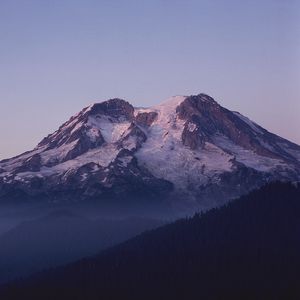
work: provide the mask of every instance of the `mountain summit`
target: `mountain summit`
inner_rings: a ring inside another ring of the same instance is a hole
[[[269,132],[239,113],[231,111],[221,106],[210,96],[203,94],[192,96],[175,96],[160,104],[149,108],[136,108],[123,99],[112,99],[91,105],[72,117],[55,132],[43,139],[34,150],[0,162],[0,201],[35,199],[51,201],[75,201],[92,199],[100,202],[106,200],[112,201],[128,199],[147,199],[151,201],[161,200],[170,203],[174,200],[183,205],[204,208],[215,206],[231,198],[236,197],[273,180],[289,180],[296,181],[300,179],[300,146]]]

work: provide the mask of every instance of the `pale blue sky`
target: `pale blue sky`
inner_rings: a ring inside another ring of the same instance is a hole
[[[262,0],[258,1],[216,0],[181,1],[175,0],[128,1],[74,0],[0,0],[0,158],[6,158],[32,148],[46,135],[55,130],[72,115],[90,103],[116,97],[124,98],[137,106],[150,106],[176,94],[186,95],[204,92],[210,94],[222,105],[230,109],[239,111],[271,131],[300,144],[300,1],[284,0]]]

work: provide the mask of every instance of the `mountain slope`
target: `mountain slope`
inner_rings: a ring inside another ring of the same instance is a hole
[[[21,299],[20,295],[29,299],[155,299],[299,299],[300,295],[299,280],[300,254],[300,186],[284,183],[273,183],[218,209],[214,209],[202,215],[197,215],[192,218],[180,220],[174,223],[141,235],[118,246],[107,250],[98,255],[61,268],[37,275],[31,279],[16,283],[0,290],[1,299]]]
[[[221,202],[245,193],[252,189],[272,180],[300,180],[300,147],[269,132],[240,114],[223,108],[212,98],[204,94],[193,96],[176,96],[159,105],[149,108],[135,108],[123,99],[113,99],[92,105],[84,109],[65,123],[55,132],[42,140],[35,149],[14,158],[0,162],[0,201],[46,199],[50,201],[74,201],[92,199],[96,201],[134,199],[152,201],[163,201],[175,203],[175,199],[184,200],[178,202],[180,206],[207,208],[217,205]]]
[[[163,224],[163,222],[155,219],[132,217],[117,219],[93,219],[85,216],[77,215],[72,212],[65,210],[59,210],[48,214],[46,216],[22,223],[0,236],[0,284],[13,279],[18,278],[52,267],[75,261],[83,257],[96,254],[101,250],[126,240],[146,230],[151,229]]]

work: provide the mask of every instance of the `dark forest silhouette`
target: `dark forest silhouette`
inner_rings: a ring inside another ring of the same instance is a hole
[[[148,232],[110,249],[104,251],[97,256],[85,259],[76,263],[42,273],[26,280],[17,282],[3,288],[0,294],[0,299],[300,299],[300,188],[293,184],[276,182],[266,186],[226,205],[162,227]]]

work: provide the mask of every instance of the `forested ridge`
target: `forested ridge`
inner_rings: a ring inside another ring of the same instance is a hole
[[[0,299],[146,299],[300,299],[300,187],[295,184],[275,182],[268,185],[221,207],[176,222],[142,234],[126,242],[102,252],[97,256],[85,259],[69,265],[38,274],[28,279],[16,282],[4,287],[0,291]]]

